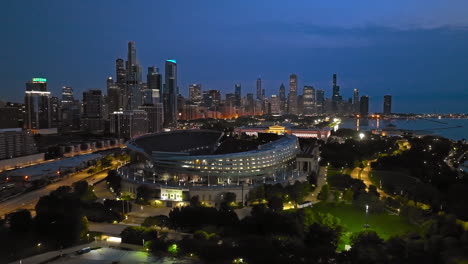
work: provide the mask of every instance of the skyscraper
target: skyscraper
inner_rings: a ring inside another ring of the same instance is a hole
[[[116,61],[116,81],[115,83],[118,87],[120,91],[120,95],[118,108],[126,109],[127,107],[128,100],[127,95],[127,87],[126,76],[126,72],[124,64],[124,60],[120,58],[119,57]]]
[[[322,113],[324,112],[325,100],[325,94],[324,90],[320,89],[316,91],[316,105],[317,111],[318,113]]]
[[[177,67],[176,60],[170,59],[165,61],[165,82],[163,95],[164,115],[164,127],[177,127],[177,97],[178,93],[177,80]]]
[[[298,82],[296,74],[291,74],[289,80],[289,90],[290,88],[288,99],[288,113],[293,114],[298,114],[298,107],[297,88]]]
[[[82,130],[92,132],[97,132],[105,130],[104,129],[103,110],[103,100],[102,91],[97,89],[94,90],[90,89],[90,90],[83,92],[83,110],[81,122],[81,126]]]
[[[73,102],[74,100],[73,92],[73,88],[71,87],[65,86],[63,87],[62,88],[62,98],[61,102],[62,104],[67,103]]]
[[[50,96],[50,100],[51,118],[51,122],[52,122],[51,126],[55,128],[57,128],[59,127],[60,119],[60,111],[61,113],[60,101],[58,97],[52,96],[51,98]]]
[[[25,100],[25,111],[26,113],[25,128],[30,129],[38,129],[51,128],[52,126],[51,112],[50,101],[50,93],[47,89],[47,80],[44,78],[33,78],[31,82],[26,83]]]
[[[148,67],[147,80],[147,89],[151,90],[152,98],[152,103],[158,103],[162,102],[162,77],[157,67],[151,66],[152,67]]]
[[[108,113],[112,113],[115,111],[119,111],[120,109],[120,103],[121,95],[120,93],[121,91],[117,84],[113,81],[112,77],[108,77],[106,84],[107,84],[107,98],[106,96],[107,101]]]
[[[202,101],[202,88],[201,84],[190,84],[189,87],[189,99],[192,103],[196,104],[200,104]]]
[[[126,66],[126,78],[127,84],[126,95],[126,99],[128,99],[127,109],[132,109],[134,110],[139,108],[137,107],[143,104],[143,99],[141,86],[142,78],[142,67],[138,64],[135,43],[131,41],[128,44],[128,50]]]
[[[360,115],[363,117],[367,117],[369,112],[369,97],[367,96],[361,96],[360,101]]]
[[[286,111],[286,90],[284,84],[281,84],[279,90],[279,95],[280,111],[281,113],[285,113]]]
[[[337,85],[337,75],[335,74],[333,74],[333,84],[332,88],[333,92],[332,95],[332,99],[335,101],[341,101],[340,90],[340,86]]]
[[[235,94],[236,106],[239,107],[241,106],[241,100],[242,96],[241,91],[241,84],[235,84]]]
[[[280,100],[278,96],[276,95],[271,95],[270,104],[270,108],[271,114],[279,114],[281,113],[280,104]]]
[[[304,86],[303,91],[303,102],[304,114],[306,115],[310,115],[314,113],[315,99],[315,90],[313,86]]]
[[[258,100],[262,100],[263,99],[262,94],[262,83],[261,78],[258,78],[256,81],[256,95]]]
[[[355,113],[358,113],[360,108],[359,99],[359,91],[358,89],[354,89],[353,92],[353,109]]]
[[[383,110],[383,114],[386,115],[390,115],[392,112],[391,107],[392,109],[392,96],[390,95],[385,95],[384,97]]]

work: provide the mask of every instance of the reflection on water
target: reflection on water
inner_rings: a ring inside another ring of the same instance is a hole
[[[358,131],[362,130],[367,131],[375,129],[386,129],[390,128],[415,131],[424,134],[433,134],[456,140],[463,139],[468,139],[468,119],[390,119],[358,119],[350,118],[348,119],[343,119],[338,127],[352,129]]]

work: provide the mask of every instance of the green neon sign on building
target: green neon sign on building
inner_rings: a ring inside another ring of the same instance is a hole
[[[47,82],[47,79],[45,78],[33,78],[32,81],[35,82]]]

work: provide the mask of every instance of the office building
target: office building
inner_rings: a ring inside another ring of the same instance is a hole
[[[8,129],[0,129],[0,160],[5,159],[11,159],[17,157],[31,155],[37,152],[37,148],[33,137],[33,133],[28,130],[23,130],[20,128],[12,128]]]
[[[271,95],[270,104],[270,110],[271,114],[278,115],[282,113],[280,105],[280,100],[278,96],[276,95]]]
[[[14,103],[9,102],[4,105],[5,106],[0,107],[0,129],[11,128],[19,128],[23,127],[24,121],[24,104]]]
[[[121,96],[121,90],[116,83],[115,84],[112,77],[108,77],[106,84],[107,84],[107,98],[106,96],[107,102],[107,107],[108,113],[113,113],[113,112],[121,110],[121,102],[120,104]]]
[[[386,115],[390,115],[392,112],[392,96],[390,95],[385,95],[384,97],[383,110],[383,114]]]
[[[286,90],[284,84],[281,84],[279,90],[279,96],[280,108],[281,114],[285,113],[286,111],[286,104],[287,106],[286,99]]]
[[[61,104],[60,121],[60,130],[65,131],[80,130],[81,106],[80,102],[74,98],[74,93],[72,87],[64,86],[62,89],[62,98],[60,104]]]
[[[162,103],[162,76],[159,72],[159,68],[153,66],[149,67],[148,66],[147,81],[147,90],[151,90],[151,97],[152,103]],[[150,100],[148,99],[144,99],[145,103],[146,103]]]
[[[201,103],[203,98],[202,93],[202,88],[201,84],[190,84],[189,87],[189,98],[190,102],[195,104],[199,104]]]
[[[324,90],[320,89],[316,91],[316,108],[317,112],[321,114],[324,113],[325,109],[325,94]]]
[[[83,109],[81,121],[81,130],[89,132],[102,132],[104,129],[104,123],[103,114],[104,102],[101,90],[96,89],[94,90],[90,89],[90,90],[83,92]]]
[[[242,106],[241,105],[242,94],[241,93],[241,84],[235,84],[235,90],[236,104],[234,104],[238,107]]]
[[[353,110],[356,114],[357,113],[360,111],[359,94],[359,90],[358,89],[354,89],[353,92],[353,103],[352,101],[353,106]]]
[[[164,116],[163,107],[162,103],[154,103],[156,104],[148,105],[144,105],[139,107],[139,110],[143,110],[147,113],[148,131],[146,132],[152,133],[161,132],[163,129],[163,118]]]
[[[303,107],[304,111],[303,114],[306,115],[312,115],[315,111],[315,90],[313,86],[304,86],[303,91]]]
[[[164,116],[164,127],[177,127],[177,97],[178,93],[177,78],[177,65],[176,60],[168,59],[165,63],[165,82],[163,94]]]
[[[289,87],[288,106],[288,113],[291,114],[298,114],[298,105],[297,90],[298,82],[297,75],[295,74],[291,74],[289,80]]]
[[[148,123],[147,112],[144,110],[126,110],[122,111],[111,113],[110,124],[110,133],[115,135],[119,138],[130,139],[137,136],[143,135],[148,133]]]
[[[59,127],[61,112],[60,114],[61,110],[60,101],[58,97],[53,96],[50,98],[51,114],[51,118],[52,126],[53,128],[57,128]]]
[[[263,100],[262,91],[262,83],[261,78],[258,78],[256,81],[256,99],[259,100]]]
[[[367,117],[369,113],[369,97],[367,96],[361,96],[360,101],[360,115],[363,117]]]
[[[47,89],[47,80],[44,78],[33,78],[30,82],[26,83],[25,100],[25,128],[30,129],[44,129],[52,127],[52,122],[50,100],[50,93]]]
[[[116,79],[115,83],[119,89],[119,93],[120,95],[118,109],[126,109],[128,101],[127,94],[127,93],[126,72],[124,64],[124,60],[120,58],[119,57],[116,61]]]

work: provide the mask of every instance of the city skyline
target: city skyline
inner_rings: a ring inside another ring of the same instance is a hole
[[[466,5],[461,2],[451,5],[450,12],[443,12],[436,16],[430,15],[440,4],[426,0],[422,6],[410,5],[407,10],[418,10],[418,16],[413,17],[405,13],[399,15],[398,23],[390,20],[403,6],[397,3],[386,9],[384,4],[352,9],[360,16],[354,16],[322,4],[302,4],[304,11],[289,6],[290,11],[297,11],[301,18],[309,10],[318,10],[321,14],[314,19],[306,19],[301,22],[282,11],[283,6],[276,2],[271,3],[271,14],[255,18],[254,13],[262,8],[260,4],[252,4],[251,10],[244,14],[246,18],[242,24],[233,24],[233,18],[227,10],[240,11],[246,3],[230,4],[223,9],[219,6],[202,4],[198,7],[190,3],[182,10],[163,2],[158,6],[149,2],[146,7],[129,6],[131,19],[108,22],[98,16],[104,8],[122,12],[127,8],[121,1],[112,4],[96,4],[87,14],[93,22],[82,22],[76,14],[90,6],[86,2],[73,5],[73,12],[60,2],[53,2],[47,6],[47,18],[34,19],[45,7],[31,1],[30,9],[22,10],[19,4],[9,3],[7,8],[10,12],[1,18],[16,25],[14,31],[7,27],[1,30],[12,40],[1,44],[2,50],[8,50],[4,66],[0,68],[6,77],[0,89],[3,101],[21,101],[24,83],[36,76],[43,76],[49,80],[49,90],[54,94],[58,94],[63,86],[72,86],[78,95],[89,89],[105,89],[107,76],[114,76],[114,62],[116,57],[124,57],[128,40],[137,42],[139,63],[144,66],[154,65],[162,70],[165,59],[174,58],[178,60],[178,83],[182,94],[187,97],[189,84],[200,83],[207,90],[221,90],[224,94],[232,92],[232,86],[240,82],[243,94],[255,92],[257,77],[261,76],[266,95],[276,94],[281,83],[287,84],[290,73],[298,74],[298,89],[311,85],[317,90],[325,90],[325,97],[330,97],[332,86],[331,76],[335,73],[339,75],[340,89],[344,99],[352,97],[354,88],[370,97],[370,111],[381,111],[384,94],[393,94],[394,112],[466,112],[465,102],[468,98],[465,85],[468,81],[465,71],[467,62],[463,59],[467,53],[465,47],[468,42],[465,26],[468,22],[456,8]],[[152,38],[147,35],[149,12],[157,7],[164,11],[156,19],[155,24],[178,17],[179,21],[164,28],[159,25],[152,30]],[[20,23],[15,21],[15,13],[26,12],[26,19]],[[190,6],[203,18],[205,14],[210,19],[195,17],[188,12]],[[68,11],[71,16],[63,21],[61,13]],[[165,35],[173,37],[171,43],[163,39]],[[450,60],[450,67],[445,67],[445,60]],[[376,11],[371,16],[364,11]],[[325,14],[333,14],[328,21]],[[29,40],[34,37],[34,46]],[[47,39],[58,39],[54,43]],[[23,43],[14,46],[9,43]],[[107,32],[103,36],[98,31]],[[215,34],[216,38],[206,38]]]

